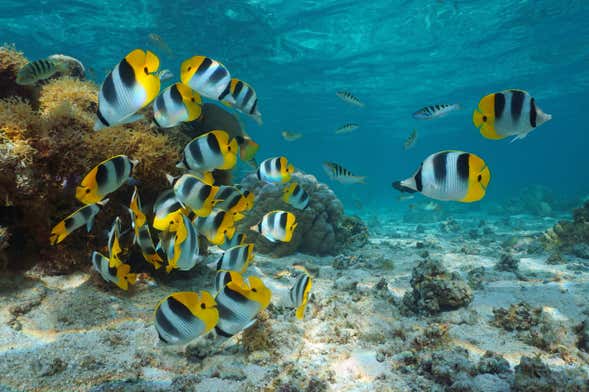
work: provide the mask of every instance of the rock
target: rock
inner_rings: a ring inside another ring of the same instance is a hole
[[[41,361],[33,362],[31,365],[32,369],[41,377],[47,377],[55,375],[64,371],[68,366],[66,362],[59,358],[55,358],[48,362]]]
[[[540,358],[532,358],[524,356],[520,359],[520,364],[515,367],[515,372],[514,391],[544,392],[587,391],[589,388],[589,382],[583,370],[571,368],[561,372],[552,371],[547,365],[542,362]]]
[[[578,343],[578,347],[588,353],[589,353],[589,318],[586,318],[586,319],[576,327],[576,331],[579,337]]]
[[[587,259],[589,259],[589,245],[584,243],[580,243],[582,244],[575,244],[573,245],[571,250],[574,255],[580,258]]]
[[[511,373],[509,362],[500,355],[491,351],[487,351],[484,355],[479,361],[477,368],[478,373],[502,374],[507,373]]]
[[[474,377],[461,377],[449,387],[449,391],[454,392],[507,392],[511,391],[511,386],[507,381],[493,374],[481,374]]]
[[[573,221],[560,221],[551,229],[547,230],[544,234],[544,244],[547,249],[557,249],[569,251],[579,244],[589,244],[589,200],[583,206],[578,208],[573,211]],[[586,256],[588,252],[582,248],[577,248],[577,252]]]
[[[420,261],[412,272],[412,277],[410,283],[413,290],[405,294],[403,298],[403,313],[434,314],[444,311],[457,309],[461,307],[466,306],[472,301],[473,297],[472,290],[464,280],[456,273],[449,273],[438,260],[425,259]]]
[[[247,217],[237,224],[238,231],[246,231],[253,225],[257,224],[264,214],[273,210],[285,210],[295,214],[298,224],[292,240],[287,243],[272,243],[256,233],[249,231],[247,236],[254,240],[256,245],[256,251],[279,257],[291,254],[298,251],[304,253],[322,255],[335,254],[347,248],[354,249],[364,246],[368,240],[368,231],[366,225],[358,218],[344,216],[343,206],[333,191],[326,185],[318,182],[314,176],[297,172],[292,176],[292,180],[300,184],[309,195],[310,201],[309,206],[304,210],[298,210],[281,200],[282,191],[285,185],[263,183],[258,180],[255,174],[251,174],[243,179],[241,186],[255,194],[255,204],[253,209],[247,213]]]
[[[560,264],[565,264],[567,263],[566,259],[564,259],[560,252],[554,252],[547,258],[546,263],[547,264],[553,265]]]
[[[512,254],[508,253],[503,253],[500,257],[500,259],[495,266],[496,269],[500,271],[514,272],[514,273],[518,272],[520,260],[515,258]]]
[[[431,374],[432,378],[439,383],[448,386],[452,385],[454,381],[462,377],[466,377],[472,372],[474,368],[473,364],[469,360],[469,355],[466,349],[459,347],[454,347],[450,349],[444,349],[433,352],[431,356],[431,361],[424,361],[421,365],[422,369]]]
[[[477,267],[468,271],[467,276],[468,283],[472,289],[477,290],[481,290],[484,288],[485,268],[483,267]]]

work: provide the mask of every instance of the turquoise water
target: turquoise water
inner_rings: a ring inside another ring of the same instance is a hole
[[[578,197],[589,192],[587,123],[585,114],[589,91],[589,1],[371,1],[221,1],[128,2],[123,7],[116,1],[20,2],[0,2],[1,40],[13,43],[32,60],[58,52],[73,56],[94,70],[97,83],[128,52],[136,47],[153,49],[162,58],[162,66],[178,75],[179,63],[192,55],[203,54],[223,62],[233,75],[249,82],[257,91],[264,120],[262,128],[247,119],[248,132],[261,144],[258,159],[284,154],[299,168],[328,181],[320,166],[324,160],[336,161],[354,173],[368,176],[368,185],[333,186],[344,201],[352,195],[366,203],[397,208],[396,195],[390,181],[408,177],[428,154],[445,149],[461,149],[483,156],[492,170],[492,181],[483,204],[506,199],[528,184],[543,184],[565,198]],[[508,88],[529,90],[544,111],[553,115],[553,120],[541,126],[524,140],[509,144],[509,140],[493,141],[482,138],[471,122],[471,113],[483,95]],[[427,104],[460,103],[464,110],[433,121],[415,121],[410,114]],[[337,90],[349,90],[367,104],[364,109],[347,105],[334,95]],[[174,51],[171,58],[147,40],[150,33],[159,34]],[[404,152],[401,144],[414,127],[420,132],[416,148]],[[333,135],[336,128],[350,121],[360,124],[360,129],[349,135]],[[302,140],[290,143],[280,137],[281,130],[304,133]]]

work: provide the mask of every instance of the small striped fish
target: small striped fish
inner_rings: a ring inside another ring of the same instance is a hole
[[[342,126],[335,131],[336,134],[345,134],[350,133],[354,131],[359,128],[359,125],[354,123],[349,123]]]
[[[334,180],[344,184],[365,183],[365,176],[357,176],[353,174],[348,170],[336,163],[330,162],[324,162],[323,167],[326,173],[330,178],[332,180]]]
[[[415,119],[427,120],[442,117],[446,115],[451,112],[456,111],[461,109],[460,104],[437,104],[424,107],[412,114]]]
[[[68,66],[60,62],[49,59],[41,59],[29,63],[22,67],[17,74],[16,83],[20,85],[33,85],[39,81],[44,80],[49,78],[58,72],[64,72]]]
[[[405,141],[404,144],[404,149],[406,150],[410,149],[415,145],[417,138],[417,130],[415,129],[414,128],[412,132]]]
[[[347,91],[339,91],[335,93],[337,94],[336,95],[345,102],[346,102],[359,107],[363,107],[365,106],[363,102],[362,102],[355,96],[349,92]]]

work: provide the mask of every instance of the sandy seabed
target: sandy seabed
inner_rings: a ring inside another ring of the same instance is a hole
[[[273,291],[272,303],[250,330],[222,344],[216,344],[213,332],[184,347],[166,347],[159,343],[153,324],[153,308],[160,299],[174,291],[212,289],[214,274],[203,266],[190,278],[165,282],[139,282],[129,294],[107,285],[93,272],[54,277],[28,274],[3,276],[0,281],[0,391],[371,391],[471,390],[476,391],[534,390],[534,383],[515,371],[523,356],[539,359],[548,366],[546,374],[538,373],[536,378],[551,382],[576,379],[584,391],[589,373],[589,355],[581,349],[583,332],[576,327],[589,317],[589,260],[564,254],[560,264],[547,264],[550,254],[538,243],[542,233],[554,224],[554,219],[529,216],[487,216],[463,214],[453,220],[429,224],[405,223],[398,216],[387,219],[363,216],[372,231],[368,245],[336,256],[316,257],[301,254],[275,259],[257,253],[248,273],[260,275]],[[440,260],[447,273],[456,272],[472,289],[472,301],[466,306],[433,314],[408,308],[402,298],[411,288],[412,269],[423,259]],[[297,320],[284,299],[295,264],[304,264],[314,277],[312,296],[303,321]],[[500,322],[495,310],[523,302],[533,311],[525,313],[526,305],[513,310],[514,328]],[[496,265],[507,249],[519,266],[501,271]],[[562,382],[544,390],[567,390]],[[523,318],[529,325],[519,325]]]

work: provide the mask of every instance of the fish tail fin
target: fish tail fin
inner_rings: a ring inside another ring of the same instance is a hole
[[[361,176],[360,178],[359,176],[358,182],[362,184],[366,184],[366,176]]]
[[[400,192],[412,193],[416,193],[417,191],[404,185],[402,185],[402,181],[396,181],[392,183],[392,187],[399,191]]]

